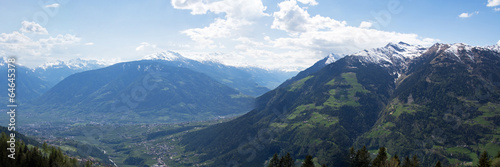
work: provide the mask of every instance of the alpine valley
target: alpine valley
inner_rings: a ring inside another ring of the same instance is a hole
[[[343,56],[331,54],[293,77],[289,72],[226,66],[216,62],[200,62],[186,58],[175,52],[167,51],[146,56],[143,60],[120,63],[105,67],[85,65],[89,70],[76,71],[57,77],[48,73],[49,66],[25,72],[30,80],[25,89],[36,93],[40,96],[32,97],[21,108],[25,113],[18,116],[22,122],[44,121],[26,126],[20,131],[30,136],[45,137],[54,144],[74,153],[79,147],[63,143],[83,143],[102,150],[106,155],[96,159],[108,165],[129,166],[266,166],[275,159],[273,155],[293,157],[293,162],[298,167],[307,155],[319,166],[352,166],[352,153],[349,149],[361,150],[365,146],[370,158],[375,158],[380,147],[385,147],[389,157],[418,157],[421,166],[433,166],[438,162],[444,165],[470,166],[479,164],[481,152],[485,151],[490,155],[496,155],[500,150],[500,45],[477,47],[460,43],[454,44],[437,43],[428,47],[412,45],[402,42]],[[64,78],[52,87],[45,79]],[[491,163],[500,163],[499,157]]]

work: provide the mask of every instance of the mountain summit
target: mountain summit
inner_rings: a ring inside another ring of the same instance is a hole
[[[179,54],[179,53],[171,51],[162,51],[164,52],[159,52],[145,56],[143,59],[146,60],[157,60],[174,61],[185,60],[186,58]]]

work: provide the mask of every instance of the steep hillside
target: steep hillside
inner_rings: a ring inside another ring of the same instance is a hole
[[[397,88],[391,101],[381,113],[380,117],[372,130],[358,139],[356,143],[357,147],[367,145],[369,149],[377,150],[379,146],[387,146],[389,153],[403,155],[416,154],[423,158],[423,162],[435,162],[439,159],[446,164],[452,164],[466,162],[472,162],[477,163],[479,153],[485,150],[489,151],[490,155],[495,155],[500,148],[500,53],[494,50],[478,47],[473,47],[462,44],[449,45],[445,44],[437,44],[411,63],[398,80]],[[432,164],[423,164],[427,166]]]
[[[445,164],[454,164],[458,162],[475,163],[480,150],[488,150],[492,156],[500,149],[498,144],[500,109],[499,101],[500,93],[498,85],[500,78],[500,56],[498,50],[485,47],[472,47],[462,44],[437,44],[429,48],[411,45],[401,42],[347,56],[316,71],[303,73],[274,90],[259,97],[254,110],[232,121],[187,134],[181,142],[187,150],[203,153],[200,160],[212,166],[231,165],[252,166],[263,165],[275,152],[284,155],[288,151],[297,159],[303,158],[308,154],[313,155],[319,163],[329,166],[345,166],[349,147],[354,146],[358,149],[366,144],[372,153],[384,145],[390,155],[410,156],[418,155],[425,166],[433,165],[439,160]]]
[[[376,120],[378,113],[385,105],[394,86],[394,77],[383,68],[374,64],[363,64],[355,57],[347,57],[331,64],[318,71],[287,86],[282,86],[262,96],[257,99],[257,108],[249,113],[235,120],[186,135],[183,140],[188,150],[194,150],[207,153],[203,158],[209,162],[213,162],[212,166],[219,166],[229,162],[247,166],[253,166],[262,164],[276,152],[292,152],[294,157],[305,157],[308,153],[318,157],[320,163],[325,163],[329,165],[346,165],[342,162],[344,151],[351,145],[353,140],[358,136],[369,130]]]
[[[310,75],[320,70],[329,64],[330,64],[336,61],[341,58],[341,56],[334,54],[329,54],[328,56],[320,60],[310,67],[300,72],[295,76],[287,80],[281,84],[279,85],[282,86],[287,86],[293,83]]]

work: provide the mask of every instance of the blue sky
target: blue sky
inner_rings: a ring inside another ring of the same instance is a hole
[[[338,0],[170,0],[120,1],[33,0],[0,0],[0,56],[17,56],[21,64],[34,67],[46,62],[79,58],[115,62],[138,60],[146,55],[165,50],[176,51],[187,57],[202,60],[216,60],[231,65],[246,65],[293,70],[304,69],[330,53],[343,54],[350,54],[366,49],[383,46],[390,42],[404,41],[411,44],[422,45],[431,45],[436,42],[445,43],[464,43],[477,46],[495,45],[500,41],[500,0],[356,0],[352,1]]]

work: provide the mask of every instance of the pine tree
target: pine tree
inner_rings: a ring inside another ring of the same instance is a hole
[[[436,167],[441,167],[441,163],[438,159],[438,161],[435,166]]]
[[[490,163],[489,157],[487,151],[485,151],[480,155],[479,162],[479,163],[477,167],[489,167],[491,166]]]
[[[411,161],[409,157],[407,155],[404,159],[403,163],[402,163],[401,167],[411,167]]]
[[[363,146],[363,148],[357,151],[355,158],[355,166],[358,167],[369,167],[369,166],[371,162],[370,154],[367,149],[366,146]]]
[[[42,146],[42,148],[45,152],[48,148],[48,146],[46,142],[44,142]]]
[[[380,147],[376,158],[374,159],[372,163],[372,167],[385,167],[386,162],[387,158],[387,155],[385,147]]]
[[[349,150],[349,161],[350,167],[356,167],[357,162],[356,159],[356,152],[354,151],[354,147],[351,147]]]
[[[273,156],[273,157],[269,162],[268,167],[280,167],[280,162],[277,154],[276,152]]]
[[[400,166],[401,162],[397,154],[395,154],[393,158],[397,163],[398,166]]]
[[[89,160],[87,160],[86,164],[85,162],[85,167],[92,167],[93,166],[91,161]]]
[[[311,155],[307,155],[302,165],[300,166],[303,167],[314,167],[314,162],[311,160],[313,159]]]
[[[392,157],[388,163],[387,162],[386,167],[400,167],[400,163],[401,163],[398,156],[397,157],[397,153],[396,155]]]
[[[420,163],[417,156],[415,154],[412,158],[410,165],[411,164],[410,166],[412,167],[416,167],[420,166]]]
[[[293,167],[294,165],[293,159],[290,154],[291,153],[287,153],[286,156],[283,156],[280,161],[280,167]]]

